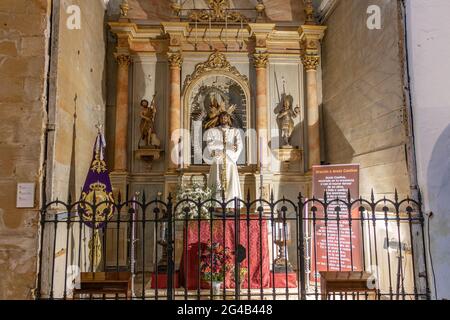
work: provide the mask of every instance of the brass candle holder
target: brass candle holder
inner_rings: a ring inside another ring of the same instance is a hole
[[[168,215],[166,210],[162,210],[162,214],[161,218],[158,219],[159,223],[158,238],[159,238],[157,242],[162,248],[162,253],[160,258],[157,264],[157,269],[158,273],[164,273],[168,271],[168,266],[167,262],[168,262],[167,248],[169,239],[168,238]],[[161,197],[161,195],[159,192],[158,196]]]
[[[278,246],[278,250],[277,257],[274,261],[274,272],[277,273],[293,272],[293,268],[291,264],[288,259],[287,252],[287,245],[289,245],[291,241],[290,225],[283,214],[278,210],[277,218],[274,220],[275,226],[274,243]]]

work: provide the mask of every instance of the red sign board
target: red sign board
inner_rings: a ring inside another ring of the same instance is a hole
[[[319,281],[319,271],[361,271],[363,262],[362,260],[361,229],[360,221],[355,219],[359,219],[358,204],[351,209],[351,220],[348,208],[343,202],[333,201],[338,199],[344,201],[348,201],[348,190],[350,193],[352,202],[359,197],[359,165],[352,164],[348,165],[313,166],[313,196],[323,202],[325,190],[327,194],[327,202],[329,203],[326,214],[324,208],[320,203],[310,204],[309,216],[311,235],[311,281]],[[311,208],[313,205],[317,208],[315,219],[313,219]],[[338,206],[340,211],[335,211]]]

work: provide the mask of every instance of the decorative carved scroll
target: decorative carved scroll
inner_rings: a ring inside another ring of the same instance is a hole
[[[231,23],[234,22],[245,22],[249,19],[237,11],[229,11],[230,7],[229,0],[209,0],[208,5],[210,9],[208,10],[193,11],[189,16],[191,21],[204,22],[210,22],[208,21],[217,22],[222,22],[227,21]]]
[[[240,74],[240,72],[233,66],[227,60],[224,54],[220,53],[221,52],[216,51],[209,57],[207,61],[196,66],[195,70],[192,75],[187,77],[184,83],[184,87],[187,88],[192,82],[206,74],[210,72],[218,72],[229,73],[238,78],[248,85],[248,77],[244,75]]]

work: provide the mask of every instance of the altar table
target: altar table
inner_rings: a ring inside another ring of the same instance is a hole
[[[209,283],[199,280],[199,244],[200,246],[200,255],[210,239],[214,243],[219,243],[230,249],[234,254],[235,246],[235,218],[224,220],[200,221],[200,236],[199,233],[199,221],[190,221],[184,231],[184,244],[183,253],[180,265],[180,283],[185,286],[188,290],[194,290],[198,289],[200,283],[200,289],[205,289],[209,288]],[[271,284],[269,255],[267,222],[265,220],[259,221],[258,219],[247,221],[247,216],[242,216],[239,224],[240,232],[240,236],[239,243],[246,249],[246,257],[240,264],[241,268],[245,268],[249,269],[250,279],[250,288],[254,289],[263,288],[269,288]],[[225,282],[225,288],[235,288],[234,282],[231,278],[231,275],[227,275]],[[248,288],[248,275],[247,273],[242,281],[241,288]],[[212,240],[211,237],[211,227],[212,229]]]

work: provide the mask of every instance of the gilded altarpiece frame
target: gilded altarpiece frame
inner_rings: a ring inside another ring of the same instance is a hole
[[[254,159],[251,154],[251,145],[252,139],[251,134],[252,130],[248,130],[255,127],[251,115],[251,108],[253,101],[248,77],[240,73],[236,67],[231,64],[223,53],[216,51],[210,55],[206,62],[196,65],[194,72],[186,77],[183,86],[182,95],[183,127],[187,132],[191,132],[191,119],[193,111],[193,107],[191,104],[192,96],[200,84],[208,79],[216,77],[226,78],[240,87],[245,97],[245,122],[246,126],[243,129],[245,133],[245,164],[240,164],[240,168],[245,169],[243,170],[248,172]],[[191,163],[191,147],[190,135],[183,136],[183,165],[188,171],[193,173],[198,172],[205,172],[207,165],[198,165]]]

